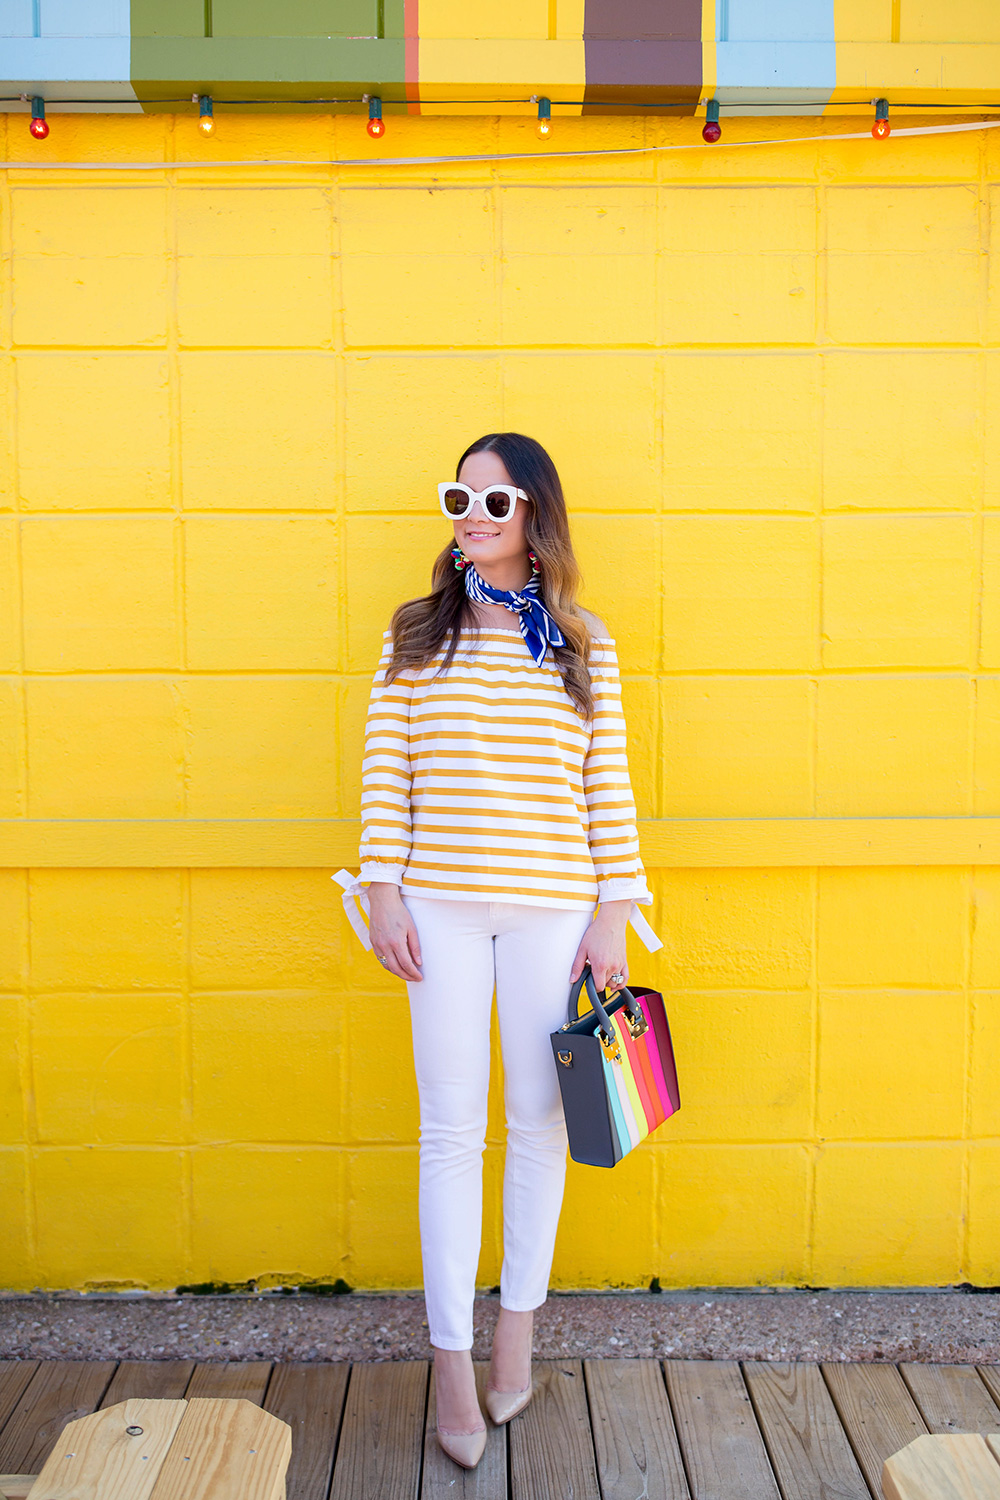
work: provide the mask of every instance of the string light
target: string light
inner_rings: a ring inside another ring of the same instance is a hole
[[[370,96],[368,100],[369,114],[367,129],[368,134],[374,139],[378,139],[384,136],[386,128],[382,116],[382,102],[380,96]]]
[[[212,98],[209,94],[197,95],[197,101],[199,105],[199,128],[206,136],[214,133],[215,127]]]
[[[702,130],[703,141],[710,144],[715,143],[721,138],[721,127],[719,121],[720,106],[718,99],[710,99],[706,105],[706,123]]]
[[[552,128],[551,119],[551,100],[546,97],[540,97],[538,101],[537,134],[539,138],[545,140],[550,136]]]
[[[32,136],[40,140],[45,139],[49,134],[50,127],[46,121],[44,99],[40,96],[33,96],[31,102],[31,120],[29,128]]]
[[[876,117],[872,129],[872,136],[877,139],[884,139],[889,137],[891,128],[888,117],[889,109],[889,101],[885,98],[880,98],[874,101],[876,109]]]

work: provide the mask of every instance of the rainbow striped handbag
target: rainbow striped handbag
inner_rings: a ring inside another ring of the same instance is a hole
[[[557,1067],[572,1160],[584,1164],[611,1168],[680,1107],[677,1074],[668,1022],[661,993],[645,988],[619,990],[613,999],[601,1003],[589,963],[570,989],[568,1021],[550,1037]],[[579,999],[584,983],[593,1009],[577,1017]]]

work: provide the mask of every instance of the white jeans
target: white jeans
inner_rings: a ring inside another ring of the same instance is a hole
[[[482,1162],[486,1134],[492,997],[495,983],[504,1073],[507,1142],[503,1194],[504,1253],[500,1285],[501,1308],[531,1310],[545,1302],[564,1187],[567,1140],[556,1069],[549,1036],[566,1018],[572,962],[595,911],[523,905],[494,900],[434,899],[401,894],[419,936],[423,980],[407,982],[420,1110],[419,1219],[430,1343],[445,1350],[471,1349],[473,1341],[473,1304],[482,1230]]]

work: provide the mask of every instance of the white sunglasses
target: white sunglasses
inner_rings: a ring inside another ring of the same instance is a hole
[[[518,498],[528,502],[529,498],[523,489],[512,485],[496,484],[479,493],[459,481],[439,483],[438,490],[441,509],[444,515],[450,519],[460,519],[470,514],[477,498],[490,519],[500,523],[508,521],[513,515]]]

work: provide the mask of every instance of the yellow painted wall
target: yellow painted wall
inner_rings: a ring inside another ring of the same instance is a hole
[[[631,973],[666,993],[684,1096],[680,1115],[612,1173],[571,1166],[554,1276],[557,1286],[1000,1283],[1000,485],[1000,304],[990,248],[1000,142],[990,134],[406,169],[250,168],[7,174],[3,180],[0,438],[0,819],[19,868],[0,869],[0,1285],[11,1288],[308,1280],[372,1287],[417,1286],[415,1100],[404,989],[359,948],[328,874],[356,857],[361,729],[380,636],[397,601],[427,590],[430,559],[448,536],[433,490],[469,439],[492,428],[524,429],[548,444],[564,474],[589,605],[605,617],[620,644],[634,781],[663,950],[630,946]],[[362,155],[360,122],[228,116],[210,144],[173,118],[59,116],[58,160]],[[534,149],[530,121],[394,119],[383,150],[417,154]],[[688,140],[692,121],[559,121],[553,150]],[[494,1087],[482,1284],[497,1282],[501,1121]],[[726,122],[727,140],[844,128],[811,120]],[[4,149],[24,160],[24,122],[12,119]]]

